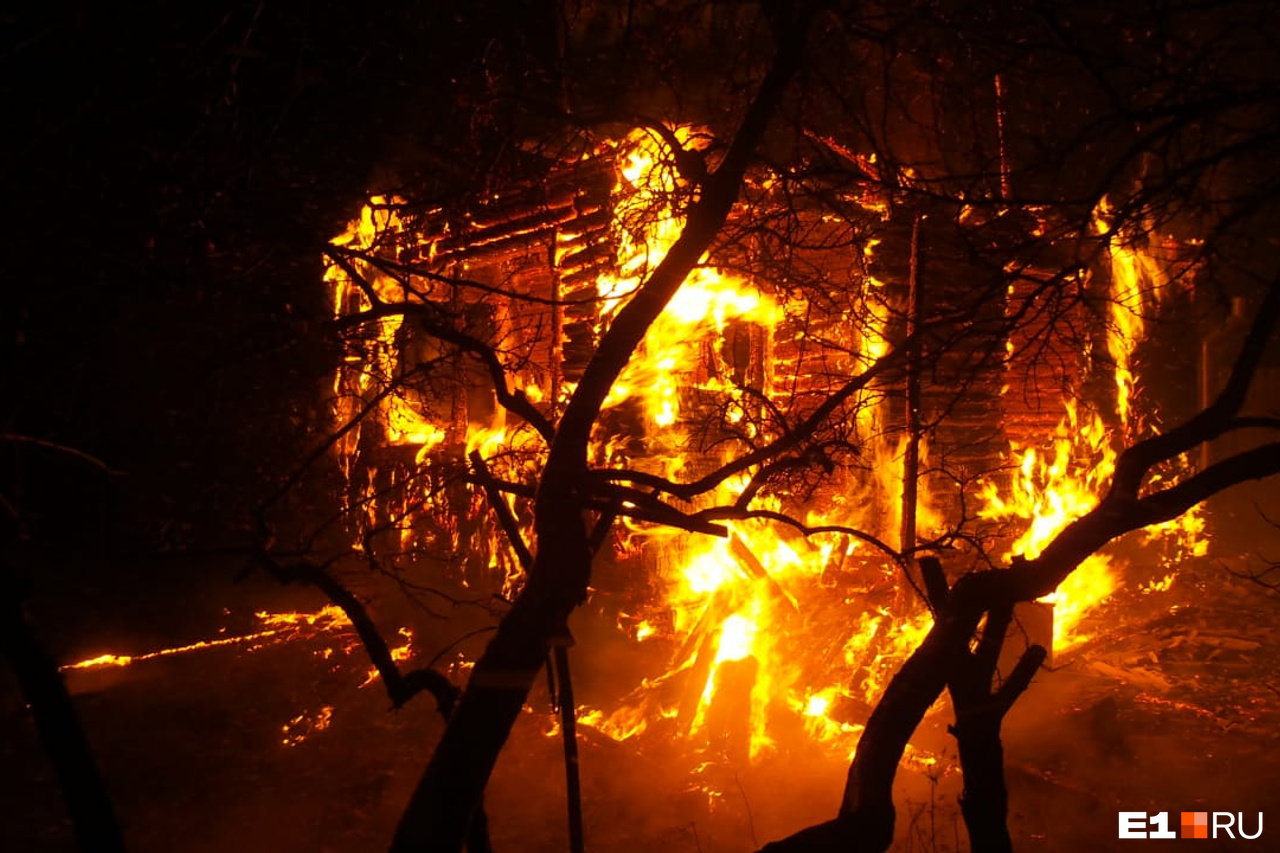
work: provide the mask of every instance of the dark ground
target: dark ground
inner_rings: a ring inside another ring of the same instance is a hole
[[[200,853],[229,850],[364,853],[385,848],[394,824],[442,726],[429,699],[421,697],[396,714],[377,684],[360,688],[367,666],[351,635],[339,632],[251,649],[237,645],[144,661],[119,669],[74,672],[67,677],[135,853]],[[1117,849],[1117,811],[1169,811],[1176,829],[1180,810],[1226,811],[1280,815],[1275,753],[1280,741],[1280,710],[1277,706],[1280,603],[1246,582],[1224,579],[1220,566],[1188,567],[1169,593],[1121,593],[1095,622],[1102,634],[1043,673],[1011,714],[1006,729],[1006,751],[1016,849],[1049,853]],[[694,757],[655,742],[617,744],[587,729],[582,735],[587,843],[594,850],[744,851],[830,815],[839,803],[844,763],[805,744],[746,769],[706,766],[698,774]],[[559,740],[545,736],[550,724],[543,697],[517,728],[488,795],[496,848],[501,850],[567,850]],[[49,853],[73,849],[58,794],[13,680],[6,674],[0,688],[0,758],[10,783],[0,811],[3,850]],[[88,627],[55,645],[64,661],[109,650],[138,653],[160,646],[216,636],[216,622],[236,633],[255,629],[254,609],[314,609],[324,603],[312,595],[254,579],[195,599],[171,598],[170,614],[187,616],[185,629]],[[899,781],[899,851],[967,850],[957,814],[958,773],[905,771]],[[944,759],[953,754],[943,709],[923,725],[915,742]],[[282,727],[303,714],[297,733],[326,706],[332,706],[332,725],[292,747],[282,746]],[[1212,850],[1265,850],[1265,841],[1218,842]],[[716,779],[724,795],[712,799],[697,788],[705,779]],[[37,624],[53,622],[36,601]]]

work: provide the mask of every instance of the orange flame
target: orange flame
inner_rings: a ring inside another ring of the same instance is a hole
[[[312,713],[305,712],[296,716],[281,727],[281,731],[284,736],[281,741],[282,745],[288,747],[294,747],[299,745],[315,733],[328,729],[331,723],[334,709],[332,706],[323,706],[319,711]]]
[[[1156,426],[1154,416],[1140,417],[1136,408],[1139,386],[1135,376],[1135,352],[1146,337],[1154,313],[1169,288],[1170,277],[1159,259],[1123,231],[1113,228],[1111,207],[1105,197],[1095,213],[1094,231],[1106,237],[1110,268],[1109,324],[1106,345],[1114,366],[1118,431],[1107,428],[1097,413],[1082,414],[1077,401],[1068,401],[1064,418],[1058,423],[1049,452],[1031,448],[1011,448],[1019,464],[1008,496],[1001,494],[997,486],[988,482],[982,490],[983,517],[1024,522],[1026,526],[1003,559],[1020,555],[1033,560],[1063,528],[1092,509],[1109,485],[1116,466],[1117,446]],[[1083,617],[1110,597],[1123,583],[1110,555],[1096,553],[1088,558],[1045,600],[1054,604],[1054,646],[1061,651],[1081,644],[1091,637],[1079,627]],[[1146,538],[1173,541],[1182,554],[1204,554],[1203,516],[1196,510],[1145,531]],[[1144,588],[1143,592],[1165,590],[1172,584],[1172,573],[1163,582]]]

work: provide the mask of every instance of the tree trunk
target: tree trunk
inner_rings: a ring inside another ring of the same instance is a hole
[[[571,613],[585,598],[591,567],[590,537],[584,525],[588,483],[587,451],[592,430],[607,394],[646,333],[718,234],[738,196],[746,169],[801,59],[808,28],[818,6],[808,3],[776,10],[777,50],[772,64],[718,168],[703,179],[701,196],[689,211],[684,229],[652,274],[614,318],[587,365],[555,431],[540,481],[534,508],[537,554],[527,574],[526,584],[475,667],[461,699],[397,827],[390,853],[455,852],[461,849],[466,830],[501,750],[545,661],[551,639],[564,628]]]
[[[954,728],[964,777],[964,791],[959,802],[973,853],[1012,853],[1012,844],[1007,827],[1007,793],[1004,776],[1002,743],[1000,733],[1003,713],[978,713],[967,719],[959,719]]]
[[[993,690],[1000,657],[1013,617],[1013,604],[1006,600],[989,609],[981,638],[975,650],[962,652],[962,666],[955,669],[948,685],[957,722],[951,729],[957,740],[964,784],[960,805],[974,853],[1012,853],[1012,842],[1007,829],[1007,791],[1004,778],[1002,741],[1000,734],[1004,716],[1026,689],[1048,655],[1046,647],[1033,645],[1025,650],[1003,683]]]
[[[8,658],[17,676],[25,698],[31,709],[40,739],[51,762],[73,826],[79,850],[89,853],[123,853],[126,849],[119,824],[77,713],[59,670],[31,629],[22,610],[22,600],[13,571],[5,566],[0,581],[0,651]]]
[[[948,675],[966,646],[967,640],[977,622],[977,618],[960,620],[952,618],[937,622],[894,677],[868,720],[849,771],[840,813],[840,819],[855,819],[862,837],[859,849],[883,851],[892,843],[895,820],[892,791],[897,769],[909,739],[930,707],[945,689]]]
[[[571,612],[583,598],[589,576],[590,558],[580,514],[568,500],[561,502],[556,515],[560,537],[545,537],[529,573],[527,584],[497,628],[496,633],[477,664],[399,824],[391,848],[392,853],[461,850],[468,827],[498,757],[546,660],[549,640],[563,628]]]
[[[893,782],[905,747],[926,712],[946,687],[948,677],[963,653],[981,615],[964,614],[962,619],[952,616],[939,620],[893,678],[867,722],[849,771],[839,816],[833,821],[813,827],[763,847],[761,853],[884,853],[893,842],[896,814],[892,797]]]

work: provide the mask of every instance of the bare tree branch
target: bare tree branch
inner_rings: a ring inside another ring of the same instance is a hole
[[[113,476],[122,476],[125,472],[116,469],[97,457],[76,448],[59,443],[26,435],[10,433],[0,434],[0,442],[33,446],[59,454],[68,456],[88,464],[106,474]]]

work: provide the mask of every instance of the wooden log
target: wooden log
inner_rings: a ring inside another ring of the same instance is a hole
[[[752,728],[751,697],[758,675],[759,665],[754,656],[737,660],[722,661],[717,668],[712,696],[706,717],[706,730],[709,745],[721,751],[733,765],[745,766],[749,760]]]
[[[692,661],[685,676],[678,707],[677,726],[680,733],[687,733],[693,722],[717,651],[721,625],[732,611],[734,603],[728,591],[721,589],[712,594],[697,622],[674,657],[675,666],[683,665],[685,661]]]
[[[796,601],[765,568],[761,562],[741,539],[735,534],[731,534],[729,541],[729,547],[731,553],[750,576],[766,582],[771,591],[777,598],[786,602],[794,612],[798,612],[798,605]]]

